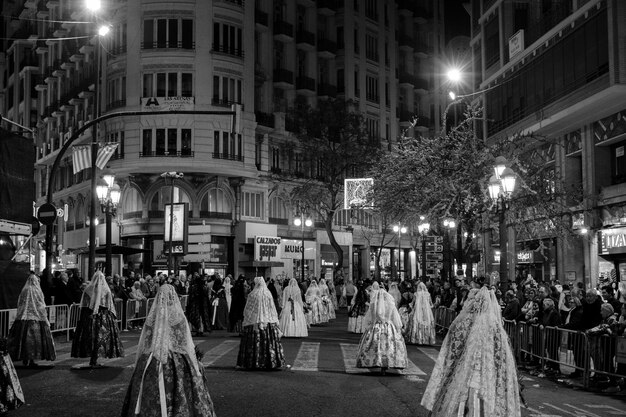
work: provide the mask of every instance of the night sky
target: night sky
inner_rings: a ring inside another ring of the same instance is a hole
[[[470,17],[463,7],[463,3],[470,3],[470,0],[444,0],[445,28],[445,40],[446,44],[453,37],[460,35],[470,36]]]

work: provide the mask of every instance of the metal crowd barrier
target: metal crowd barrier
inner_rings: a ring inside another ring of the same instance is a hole
[[[455,319],[457,314],[455,310],[446,307],[440,306],[433,309],[433,313],[435,321],[435,325],[438,330],[441,331],[447,332],[451,324]]]
[[[181,297],[180,295],[180,300],[181,306],[183,310],[183,312],[186,312],[186,308],[188,300],[188,295],[182,295]]]
[[[69,333],[70,329],[69,324],[69,317],[70,307],[67,305],[51,305],[46,307],[46,311],[48,320],[50,324],[50,329],[51,333],[66,332],[66,340],[69,341]]]
[[[10,328],[15,317],[17,310],[15,309],[4,309],[0,311],[0,337],[7,337],[9,333]]]

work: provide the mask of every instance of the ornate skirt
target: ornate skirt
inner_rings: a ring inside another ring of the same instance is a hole
[[[406,306],[401,306],[398,310],[401,320],[403,326],[403,330],[407,328],[410,314],[410,308]]]
[[[329,321],[328,313],[328,309],[324,305],[320,299],[316,299],[310,303],[310,324],[312,325],[324,323]]]
[[[280,341],[280,331],[277,323],[269,323],[262,329],[257,325],[245,326],[241,338],[237,361],[237,366],[247,369],[278,369],[282,367],[285,362],[282,345]]]
[[[436,341],[435,323],[433,322],[429,324],[420,323],[414,315],[411,315],[405,328],[404,335],[407,344],[434,345]]]
[[[400,331],[392,323],[385,323],[377,322],[366,330],[361,339],[357,356],[356,366],[360,368],[380,367],[387,368],[405,368],[407,365],[407,352],[405,343]]]
[[[329,320],[336,319],[335,307],[331,300],[329,299],[328,299],[322,302],[324,309],[324,310]]]
[[[354,333],[361,334],[367,329],[369,322],[367,313],[366,315],[354,317],[349,317],[348,322],[348,331]]]
[[[165,408],[168,416],[213,417],[215,414],[212,401],[209,394],[208,382],[204,375],[202,366],[200,363],[200,375],[196,374],[190,358],[186,355],[180,353],[170,352],[168,359],[159,372],[159,362],[154,359],[149,361],[150,355],[142,355],[138,360],[126,394],[122,409],[121,416],[136,416],[134,415],[161,417],[161,408]]]
[[[281,312],[279,320],[279,327],[283,334],[283,337],[308,337],[308,324],[301,304],[288,302],[285,308]]]
[[[18,377],[12,362],[8,354],[4,354],[0,353],[0,415],[20,407],[24,402],[24,397]]]
[[[44,321],[28,320],[15,320],[9,332],[7,345],[10,356],[15,361],[46,360],[52,361],[56,359],[55,347],[48,323]]]
[[[71,351],[71,357],[84,358],[91,357],[93,361],[99,356],[107,358],[124,357],[122,344],[120,339],[115,315],[104,307],[100,307],[97,314],[92,314],[92,310],[86,307],[81,308],[79,321],[74,334]]]

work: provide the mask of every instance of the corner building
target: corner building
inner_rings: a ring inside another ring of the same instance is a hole
[[[298,209],[287,197],[294,182],[269,180],[270,173],[289,173],[295,180],[318,176],[315,156],[300,153],[287,116],[289,108],[298,97],[314,105],[320,98],[354,99],[367,118],[369,133],[389,150],[414,115],[419,119],[411,134],[438,131],[444,91],[436,67],[443,49],[443,6],[439,1],[309,0],[243,0],[102,1],[103,9],[96,14],[84,10],[81,2],[62,0],[24,0],[6,4],[4,12],[14,16],[5,27],[6,38],[0,64],[5,76],[0,86],[2,115],[37,130],[37,163],[35,167],[38,205],[45,201],[51,168],[62,146],[83,123],[99,115],[148,110],[229,111],[232,104],[242,104],[241,130],[232,136],[230,116],[193,114],[115,116],[97,124],[97,138],[89,128],[73,145],[114,141],[120,145],[106,167],[123,190],[113,229],[112,243],[150,251],[149,255],[115,256],[113,270],[119,273],[129,260],[146,273],[166,269],[167,256],[163,254],[164,205],[170,203],[171,187],[160,175],[171,170],[184,173],[184,178],[174,180],[173,201],[188,203],[189,253],[177,259],[180,271],[200,262],[208,272],[299,276],[302,249],[305,253],[306,273],[319,276],[338,262],[320,221],[303,232],[292,224]],[[54,204],[67,212],[54,223],[54,251],[60,268],[78,267],[86,275],[89,209],[91,198],[89,169],[73,175],[71,151],[66,153],[54,178]],[[366,277],[370,272],[370,247],[357,231],[361,228],[379,230],[380,224],[366,213],[339,212],[336,217],[336,237],[344,248],[345,276]],[[280,259],[255,260],[255,237],[278,237],[283,240]],[[417,275],[407,239],[400,248],[405,274]],[[105,245],[104,217],[98,208],[97,247]],[[112,30],[103,39],[95,36],[97,24],[107,22]],[[390,250],[390,265],[395,265],[399,251]],[[38,270],[45,265],[40,253]]]
[[[507,231],[509,254],[509,280],[530,273],[539,280],[559,279],[563,283],[584,282],[587,287],[611,277],[626,281],[626,176],[626,157],[624,153],[626,140],[626,2],[611,0],[509,1],[505,0],[472,0],[471,5],[471,46],[473,51],[474,91],[479,92],[485,105],[485,121],[480,127],[486,140],[493,141],[512,133],[532,133],[552,140],[556,145],[536,144],[532,151],[546,160],[545,179],[547,187],[559,180],[567,187],[583,188],[582,198],[570,198],[564,204],[572,210],[571,235],[567,244],[563,239],[550,233],[541,221],[528,216],[534,227],[533,233],[519,233],[511,226]],[[494,260],[494,248],[487,244],[486,270],[497,270]]]

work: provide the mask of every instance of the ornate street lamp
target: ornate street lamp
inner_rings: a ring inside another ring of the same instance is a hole
[[[118,206],[120,201],[121,193],[120,187],[116,184],[114,175],[108,174],[103,176],[103,178],[97,186],[96,191],[99,200],[102,213],[105,214],[106,223],[106,247],[105,274],[108,276],[112,276],[112,237],[111,229],[112,217],[116,215]]]
[[[422,238],[422,276],[425,277],[426,273],[426,236],[430,229],[430,224],[427,222],[425,222],[425,217],[420,215],[420,220],[423,222],[418,225],[418,231]]]
[[[392,230],[398,234],[398,249],[397,270],[397,277],[400,282],[401,278],[401,235],[407,232],[407,228],[403,226],[399,225],[394,225]]]
[[[301,227],[301,242],[302,246],[301,257],[301,281],[305,280],[304,279],[305,269],[305,247],[304,234],[305,226],[310,228],[313,224],[313,221],[309,217],[305,217],[303,213],[294,219],[294,225]]]
[[[451,241],[449,233],[452,230],[456,228],[456,223],[454,219],[444,219],[443,225],[446,230],[445,238],[447,247],[446,249],[447,253],[448,265],[445,266],[448,271],[448,279],[451,284],[452,282],[452,271],[453,263],[452,246]]]

